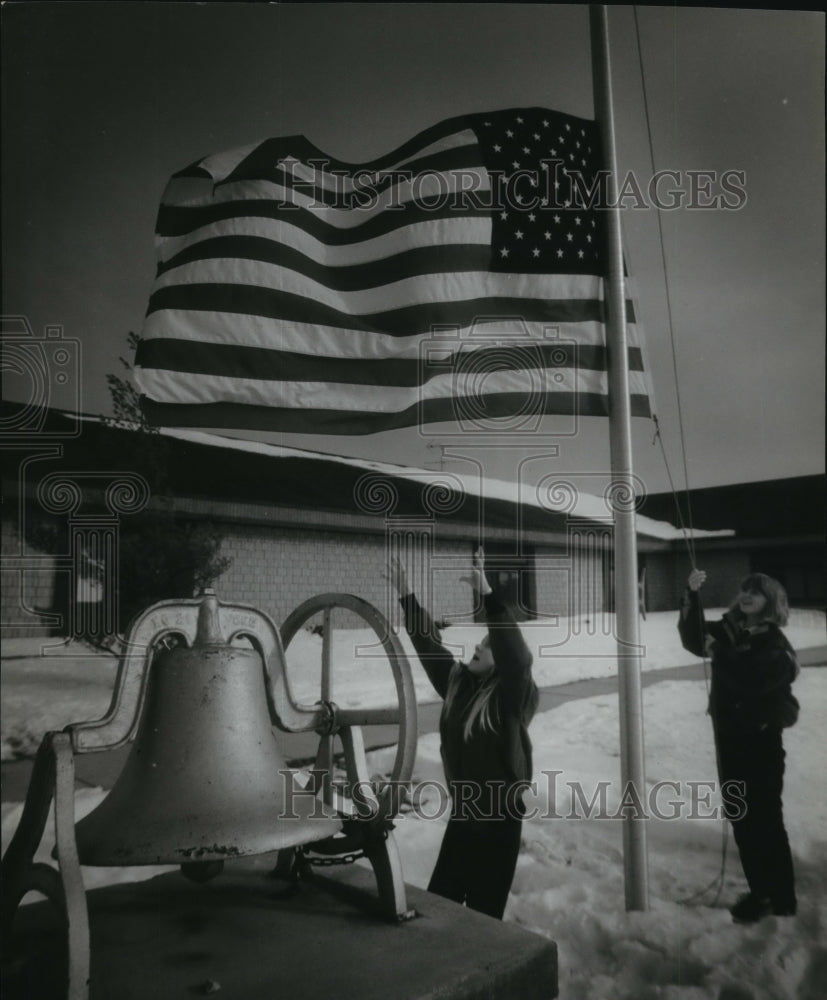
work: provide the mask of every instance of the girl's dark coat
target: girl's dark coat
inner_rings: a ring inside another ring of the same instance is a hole
[[[683,599],[678,627],[683,646],[695,655],[705,656],[709,639],[712,668],[709,710],[718,733],[753,733],[791,726],[797,721],[799,706],[790,688],[800,670],[794,651],[779,627],[770,621],[748,628],[736,611],[728,611],[719,622],[706,623],[698,593],[687,589]]]
[[[463,800],[467,807],[462,811],[470,819],[492,818],[515,805],[521,809],[520,791],[530,783],[533,771],[532,749],[528,726],[537,708],[539,692],[531,676],[532,657],[512,613],[491,593],[484,598],[491,648],[498,680],[496,699],[495,732],[484,731],[478,720],[468,740],[463,735],[467,710],[482,681],[456,660],[440,640],[438,629],[426,610],[421,607],[414,594],[402,597],[407,629],[425,670],[438,694],[445,700],[452,682],[458,685],[454,697],[445,703],[440,721],[441,751],[444,768],[456,812]]]

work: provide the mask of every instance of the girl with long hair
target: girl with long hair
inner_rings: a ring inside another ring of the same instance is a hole
[[[739,592],[720,622],[706,623],[698,591],[706,579],[706,572],[695,569],[690,573],[677,625],[684,648],[699,656],[711,655],[711,680],[709,705],[721,784],[734,782],[738,793],[724,807],[733,831],[749,890],[730,910],[735,922],[752,923],[768,915],[793,916],[797,908],[792,857],[783,819],[782,793],[785,764],[782,730],[797,722],[799,706],[790,689],[800,670],[794,651],[780,628],[788,622],[787,596],[781,583],[762,573],[750,574],[742,583]]]
[[[539,693],[531,675],[532,656],[510,609],[497,599],[485,575],[483,550],[474,553],[471,577],[464,578],[483,599],[489,634],[478,644],[468,664],[458,662],[440,640],[436,626],[409,587],[405,571],[397,558],[392,561],[390,575],[404,610],[407,631],[434,688],[444,700],[440,720],[441,754],[452,806],[436,865],[428,886],[430,891],[502,920],[516,865],[525,810],[521,796],[532,780],[532,748],[527,728],[537,708]]]

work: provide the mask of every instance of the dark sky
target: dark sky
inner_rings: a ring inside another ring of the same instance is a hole
[[[153,227],[159,198],[169,174],[204,155],[284,133],[302,133],[331,155],[357,161],[381,155],[442,117],[535,103],[590,118],[592,114],[587,8],[549,5],[11,3],[3,6],[3,290],[5,315],[26,316],[38,337],[49,323],[80,344],[81,408],[90,414],[109,411],[105,374],[118,370],[128,331],[140,329],[154,270]],[[678,363],[673,362],[657,214],[652,208],[624,211],[623,224],[631,267],[636,280],[659,416],[673,473],[681,478],[674,370],[679,377],[691,487],[823,472],[824,463],[824,19],[822,13],[701,8],[640,7],[640,37],[656,169],[685,171],[745,171],[746,204],[739,209],[674,210],[660,213]],[[644,188],[652,173],[632,7],[611,9],[610,24],[621,177],[632,170]],[[415,464],[434,461],[437,451],[415,432],[321,441],[282,435],[282,443]],[[557,445],[559,471],[602,469],[608,461],[606,422],[591,418]],[[635,421],[635,468],[651,492],[666,489],[666,476],[648,422]],[[509,476],[515,458],[490,455],[486,471]],[[6,378],[3,394],[22,400],[32,391],[27,382]],[[72,406],[73,393],[53,387],[51,403]]]

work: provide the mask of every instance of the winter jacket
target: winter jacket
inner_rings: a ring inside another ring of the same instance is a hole
[[[420,606],[415,596],[411,594],[401,599],[409,635],[435,690],[444,700],[453,681],[458,685],[450,705],[444,704],[440,720],[441,756],[456,815],[479,819],[503,814],[503,805],[513,816],[515,803],[518,813],[522,806],[519,792],[530,783],[533,773],[532,748],[528,726],[537,708],[539,693],[531,675],[532,657],[513,615],[492,593],[484,597],[491,649],[498,678],[495,732],[483,730],[478,719],[467,741],[463,733],[467,710],[482,680],[457,661],[440,640],[439,633],[428,612]],[[468,788],[481,790],[475,797]],[[464,800],[471,808],[460,808]]]
[[[708,642],[711,652],[712,674],[709,709],[717,733],[756,733],[768,729],[779,729],[796,724],[800,707],[790,687],[800,671],[794,651],[779,627],[770,621],[747,627],[736,611],[728,611],[719,622],[706,623],[698,592],[687,589],[682,602],[678,627],[683,646],[695,655],[706,656]]]

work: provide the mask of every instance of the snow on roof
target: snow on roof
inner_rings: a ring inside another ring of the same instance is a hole
[[[518,504],[523,504],[558,513],[569,513],[585,518],[604,519],[610,512],[605,499],[579,490],[550,489],[540,502],[535,495],[520,497],[518,484],[493,478],[482,479],[453,471],[442,472],[360,458],[341,456],[269,443],[229,437],[205,431],[174,428],[159,428],[158,432],[168,437],[203,445],[253,453],[274,458],[302,458],[339,464],[422,483],[427,482],[442,484],[455,480],[466,494]],[[637,534],[661,540],[681,540],[685,532],[670,524],[637,514],[635,519]],[[710,531],[699,529],[686,529],[691,538],[730,537],[735,533],[729,529]]]

